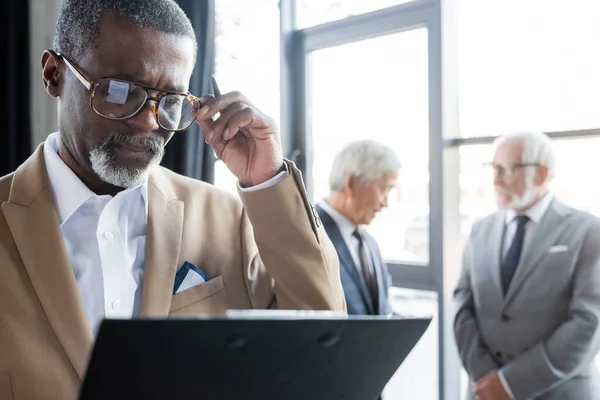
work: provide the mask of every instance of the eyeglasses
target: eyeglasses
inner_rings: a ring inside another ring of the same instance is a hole
[[[159,126],[168,131],[178,132],[188,129],[196,119],[194,111],[201,107],[200,99],[188,93],[169,91],[164,91],[144,85],[115,78],[102,78],[95,81],[90,81],[65,57],[59,54],[67,66],[90,92],[90,106],[96,114],[111,120],[125,120],[135,117],[150,99],[157,103],[153,108],[153,113]],[[158,92],[158,96],[151,96],[150,91]]]
[[[541,165],[538,163],[517,163],[506,166],[490,163],[484,164],[485,167],[493,169],[495,174],[499,175],[501,177],[509,178],[513,176],[517,169],[528,167],[535,167]]]

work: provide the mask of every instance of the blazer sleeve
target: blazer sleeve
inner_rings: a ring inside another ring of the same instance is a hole
[[[255,308],[266,308],[275,306],[280,309],[313,310],[336,310],[347,311],[341,281],[338,256],[315,210],[310,203],[299,171],[292,162],[286,161],[290,172],[289,176],[272,186],[254,191],[239,192],[244,208],[241,220],[241,239],[244,256],[245,279],[251,301]]]
[[[600,332],[598,328],[600,316],[600,250],[600,225],[593,216],[594,221],[582,245],[576,265],[573,280],[572,296],[569,309],[569,317],[547,338],[513,360],[502,368],[503,375],[516,399],[534,398],[573,375],[582,367],[591,363],[600,349]],[[536,379],[523,379],[523,377],[531,376],[533,370]]]
[[[479,329],[476,314],[472,284],[470,271],[473,266],[473,255],[474,247],[472,242],[476,234],[476,228],[474,227],[473,232],[465,247],[463,254],[463,264],[460,278],[454,292],[454,300],[456,312],[454,320],[454,330],[455,338],[462,363],[469,376],[472,381],[477,381],[488,373],[498,369],[499,365],[494,358],[486,345],[483,341]]]

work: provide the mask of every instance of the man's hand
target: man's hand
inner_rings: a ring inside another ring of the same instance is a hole
[[[510,400],[510,397],[506,391],[498,375],[498,371],[492,371],[482,378],[478,380],[475,384],[473,389],[475,396],[477,400]]]
[[[283,165],[283,160],[280,136],[274,121],[260,112],[251,102],[238,92],[232,92],[217,97],[205,96],[200,99],[202,106],[196,113],[198,123],[204,133],[206,143],[212,145],[218,158],[222,160],[243,186],[254,186],[262,183],[274,177]],[[221,114],[216,120],[212,119],[217,113]]]

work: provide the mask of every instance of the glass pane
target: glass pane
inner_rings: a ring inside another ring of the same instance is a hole
[[[460,135],[466,137],[496,135],[521,130],[558,131],[600,128],[600,119],[597,97],[600,92],[600,53],[591,49],[597,49],[597,39],[600,35],[600,0],[459,0],[459,22],[458,26],[459,54],[459,111]]]
[[[224,163],[224,162],[220,160],[216,160],[214,168],[215,187],[216,186],[225,191],[238,196],[237,191],[237,178],[232,174]]]
[[[280,114],[279,67],[280,63],[279,40],[279,0],[217,0],[215,4],[216,23],[215,34],[215,77],[222,93],[233,91],[240,91],[264,113],[279,122]],[[230,178],[225,176],[230,173],[227,169],[222,176],[215,176],[215,185],[220,187],[226,185]]]
[[[597,156],[600,152],[600,138],[588,138],[584,139],[560,139],[553,142],[557,160],[556,176],[550,186],[557,198],[566,204],[600,217],[600,194],[595,185],[588,184],[583,180],[576,179],[584,171],[591,171],[600,170],[600,160]],[[460,210],[462,218],[463,236],[467,236],[473,223],[496,210],[494,199],[493,176],[482,167],[482,163],[491,161],[493,154],[493,145],[488,145],[462,146],[459,151],[461,160],[459,181],[460,187]]]
[[[311,56],[310,83],[313,164],[312,168],[313,198],[316,203],[329,194],[328,176],[334,156],[344,146],[353,140],[372,139],[389,146],[399,154],[403,166],[400,172],[399,189],[390,194],[388,208],[381,213],[367,229],[375,236],[385,259],[419,262],[427,262],[429,258],[428,147],[428,82],[427,31],[425,28],[366,40],[315,51]]]
[[[302,29],[328,22],[344,19],[351,16],[362,14],[381,9],[400,4],[409,2],[414,0],[311,0],[296,0],[296,7],[297,25],[298,29]]]
[[[399,314],[407,314],[413,316],[433,316],[433,320],[427,330],[387,385],[383,394],[383,399],[404,400],[438,400],[439,389],[438,326],[438,298],[435,292],[411,290],[392,287],[390,293],[393,310]]]

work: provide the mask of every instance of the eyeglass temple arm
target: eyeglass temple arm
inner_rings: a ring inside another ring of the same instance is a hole
[[[64,61],[69,68],[75,75],[86,88],[91,91],[92,86],[92,82],[90,82],[72,65],[67,59],[67,58],[59,54],[58,54]]]

